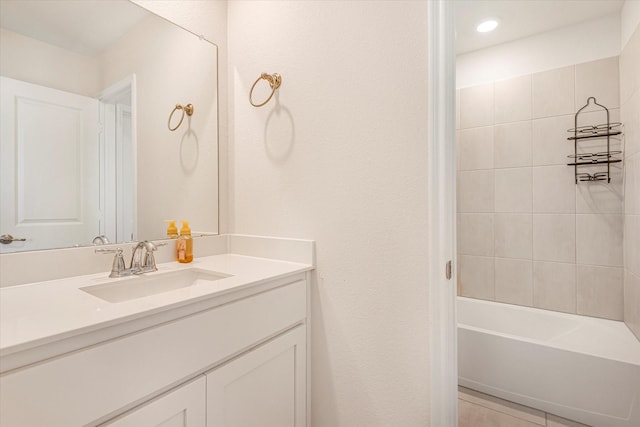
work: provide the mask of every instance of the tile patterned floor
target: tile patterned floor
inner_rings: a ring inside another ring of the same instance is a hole
[[[531,408],[510,402],[463,387],[459,387],[458,401],[459,417],[458,427],[583,427],[588,426]]]

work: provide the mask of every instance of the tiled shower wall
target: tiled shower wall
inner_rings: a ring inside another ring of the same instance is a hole
[[[458,260],[459,293],[464,296],[620,320],[624,314],[623,225],[623,187],[622,162],[612,165],[612,183],[586,182],[575,184],[573,168],[566,165],[567,155],[573,153],[573,143],[567,140],[567,129],[574,127],[574,113],[592,96],[611,110],[611,121],[620,121],[619,57],[605,59],[458,90]],[[605,151],[607,142],[598,140],[581,143],[581,150],[588,152]],[[605,114],[590,112],[579,125],[604,123]],[[612,143],[612,150],[621,150],[619,138]],[[637,293],[638,287],[628,286]]]
[[[620,57],[620,85],[621,116],[625,126],[625,181],[624,228],[624,321],[640,340],[640,27],[638,27],[632,37],[626,45]]]

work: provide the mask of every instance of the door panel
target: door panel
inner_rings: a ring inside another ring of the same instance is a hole
[[[0,185],[1,189],[0,234],[10,234],[16,237],[27,238],[26,242],[15,242],[9,245],[0,245],[0,252],[7,252],[89,244],[99,230],[97,124],[98,100],[0,76],[1,91],[0,116]]]
[[[306,423],[306,343],[305,326],[303,325],[237,358],[207,374],[207,427],[303,427]]]

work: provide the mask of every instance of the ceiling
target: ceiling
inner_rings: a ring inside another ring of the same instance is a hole
[[[603,17],[620,12],[625,0],[454,0],[455,19],[456,23],[456,53],[461,54],[567,26]],[[481,34],[474,30],[480,21],[489,17],[498,18],[501,25],[493,32]]]
[[[95,56],[101,52],[123,34],[150,14],[142,8],[128,1],[118,0],[87,0],[79,1],[57,0],[0,0],[0,25],[14,32],[64,48],[84,55]]]
[[[99,0],[70,1],[48,0],[0,0],[0,25],[13,31],[87,55],[96,55],[112,42],[114,37],[123,33],[146,16],[144,9],[132,5],[129,1]],[[570,25],[618,13],[624,4],[624,0],[454,0],[456,27],[456,54],[465,53]],[[494,32],[482,34],[476,33],[475,26],[486,17],[497,17],[501,24]],[[123,9],[115,13],[114,3]],[[82,45],[77,40],[83,40]]]

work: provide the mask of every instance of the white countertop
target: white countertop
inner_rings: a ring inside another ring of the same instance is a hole
[[[9,287],[0,289],[0,356],[6,356],[47,344],[74,337],[162,312],[216,298],[270,281],[311,270],[313,265],[232,254],[223,254],[194,259],[189,265],[170,262],[158,264],[158,272],[144,274],[148,276],[183,269],[195,268],[226,274],[232,276],[204,284],[200,284],[123,302],[110,303],[81,290],[82,287],[123,280],[135,280],[135,277],[109,279],[108,272]]]

